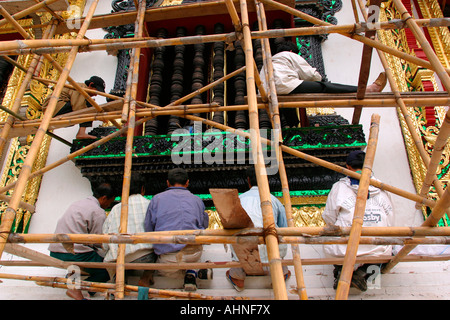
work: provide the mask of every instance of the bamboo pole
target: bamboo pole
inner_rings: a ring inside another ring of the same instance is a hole
[[[220,106],[216,104],[203,104],[201,105],[183,105],[176,107],[167,107],[167,109],[160,109],[152,107],[139,109],[135,114],[140,117],[143,116],[176,115],[185,115],[193,113],[246,110],[246,105]],[[80,112],[74,112],[69,115],[59,116],[52,119],[50,125],[59,127],[75,125],[83,122],[96,120],[107,121],[121,116],[115,112],[107,112],[99,114],[94,114],[92,110],[85,110]],[[359,105],[360,101],[345,100],[322,100],[310,101],[288,102],[279,102],[279,107],[286,108],[304,108],[327,105],[336,108]],[[450,104],[450,98],[436,98],[429,102],[428,98],[405,98],[404,103],[411,107],[424,104],[431,105],[437,105],[441,106],[446,104]],[[398,103],[396,99],[368,99],[363,102],[365,105],[374,106],[381,103],[380,107],[394,107]],[[13,127],[13,129],[31,127],[38,128],[39,120],[28,120],[26,121],[16,121]],[[266,104],[258,104],[257,108],[265,108]],[[144,107],[149,105],[139,101],[138,104]],[[2,127],[3,123],[0,123],[0,128]],[[84,114],[82,117],[78,114]],[[31,131],[26,133],[31,134]]]
[[[360,182],[357,194],[356,201],[349,240],[347,247],[343,265],[338,284],[336,295],[337,300],[347,299],[352,277],[359,244],[360,243],[361,231],[364,220],[365,209],[369,186],[369,181],[372,171],[372,167],[375,155],[378,137],[379,127],[379,115],[372,115],[369,139],[364,164],[362,170]]]
[[[89,237],[84,234],[13,234],[9,236],[9,243],[45,243],[82,244],[103,243],[130,244],[149,243],[154,244],[177,243],[197,245],[214,244],[264,244],[264,229],[261,228],[258,233],[254,233],[250,235],[240,235],[236,234],[230,235],[217,233],[212,235],[205,234],[205,235],[192,234],[190,230],[183,230],[184,234],[155,234],[150,233],[134,234],[89,234]],[[364,235],[356,242],[360,244],[383,245],[438,244],[449,244],[450,240],[447,230],[443,232],[431,232],[432,236],[414,236],[414,237],[395,234],[395,227],[393,231],[387,229],[378,231],[370,230],[363,230],[369,235]],[[282,232],[278,235],[280,243],[293,244],[314,244],[318,245],[329,244],[348,244],[352,235],[351,229],[347,230],[345,234],[337,235],[320,234],[320,232],[315,236],[300,234],[291,231],[283,232],[285,228],[275,228],[276,230]]]
[[[270,114],[275,132],[279,132],[279,142],[283,141],[281,129],[281,123],[278,105],[278,101],[273,73],[273,68],[269,40],[266,38],[261,41],[264,63],[270,89],[269,102],[269,114]],[[283,156],[278,144],[275,144],[277,154],[279,175],[282,186],[283,197],[288,226],[293,227],[294,225],[292,213],[292,208],[290,196],[289,187]],[[301,300],[306,300],[308,299],[304,281],[300,253],[298,245],[291,245],[291,249],[294,262],[294,269],[297,286],[297,294]],[[255,1],[256,10],[259,22],[259,30],[263,31],[267,30],[267,24],[264,6],[261,2]]]
[[[158,243],[182,241],[184,239],[176,236],[182,236],[186,237],[184,241],[195,241],[193,237],[202,236],[209,241],[215,237],[228,237],[229,241],[236,243],[244,240],[232,240],[233,237],[245,239],[245,237],[256,236],[261,237],[265,234],[263,228],[246,228],[242,229],[217,229],[195,230],[185,230],[165,231],[147,232],[132,234],[27,234],[13,233],[9,235],[8,242],[13,243],[79,243],[83,244],[96,243],[125,243],[130,244],[159,242]],[[409,239],[412,237],[450,237],[450,227],[431,227],[427,226],[413,227],[365,227],[363,226],[361,230],[361,236],[368,237],[403,237]],[[345,237],[350,235],[351,227],[342,227],[334,226],[332,227],[296,227],[276,228],[277,234],[284,237],[291,237],[300,236],[305,238],[326,237]]]
[[[32,38],[9,13],[0,6],[0,11],[2,14],[14,27],[25,39],[32,41]],[[76,82],[69,76],[67,78],[69,82],[73,85],[78,92],[84,96],[89,103],[94,106],[97,110],[101,112],[102,110],[98,105],[86,91]],[[64,69],[48,54],[44,54],[43,56],[60,72],[62,73]],[[110,121],[118,128],[122,127],[114,120]]]
[[[337,32],[340,34],[349,38],[356,40],[365,44],[381,50],[385,52],[393,55],[399,58],[413,63],[431,70],[435,70],[434,65],[427,61],[405,53],[393,48],[391,48],[376,41],[352,32]],[[293,15],[301,18],[309,22],[322,26],[331,26],[331,24],[306,14],[300,11],[283,4],[277,2],[272,0],[260,0],[264,3],[270,6],[278,8]],[[450,73],[450,69],[445,69],[446,73]]]
[[[39,10],[46,6],[60,0],[45,0],[17,13],[12,16],[15,20],[18,20],[38,11]],[[0,20],[0,27],[6,25],[9,21],[5,19],[1,19],[3,20]]]
[[[5,210],[2,216],[2,220],[0,226],[0,257],[2,256],[6,242],[12,226],[18,206],[31,173],[31,169],[36,158],[45,133],[47,131],[50,120],[56,107],[57,100],[56,98],[62,90],[64,83],[68,76],[78,51],[76,46],[70,53],[64,70],[60,77],[59,81],[51,98],[48,108],[45,113],[38,131],[36,134],[23,165],[9,205]],[[94,13],[98,0],[94,0],[88,13],[85,21],[77,37],[81,38],[85,33]]]
[[[136,121],[135,115],[136,111],[136,101],[137,85],[139,74],[140,48],[133,48],[132,57],[130,62],[132,64],[128,74],[126,95],[124,103],[124,107],[122,113],[122,120],[126,119],[128,124],[126,145],[125,148],[125,157],[123,183],[121,202],[122,203],[120,220],[119,233],[126,233],[128,222],[128,205],[132,165],[132,157],[134,136],[134,132]],[[116,293],[118,299],[123,299],[125,282],[125,270],[124,266],[125,260],[125,253],[126,245],[121,243],[118,247],[116,274]],[[144,26],[144,19],[146,4],[146,0],[139,0],[139,7],[137,17],[135,24],[135,33],[138,37],[142,37]],[[125,106],[129,106],[129,111]]]
[[[445,213],[450,205],[450,193],[448,187],[442,196],[437,202],[431,213],[423,223],[422,226],[428,227],[435,226]],[[382,273],[387,273],[407,255],[414,249],[416,245],[405,245],[394,257],[382,270]]]
[[[258,114],[253,63],[253,52],[248,17],[247,4],[245,0],[240,0],[240,5],[245,47],[245,54],[247,70],[247,75],[246,79],[248,99],[251,134],[251,142],[253,159],[255,162],[255,169],[262,210],[264,227],[267,231],[265,238],[267,249],[274,295],[277,300],[283,300],[287,299],[286,285],[285,285],[279,250],[277,237],[273,234],[275,225],[268,181],[267,174],[261,149]]]
[[[198,36],[193,36],[180,38],[158,39],[152,37],[121,39],[87,39],[81,40],[67,39],[35,40],[30,41],[24,40],[19,42],[16,40],[4,41],[0,46],[0,52],[3,54],[26,54],[35,53],[39,54],[50,53],[58,53],[70,51],[71,46],[80,46],[80,52],[84,52],[102,50],[115,50],[132,48],[137,46],[141,47],[150,47],[169,46],[181,44],[193,44],[222,41],[231,42],[237,39],[233,33]],[[251,31],[252,39],[265,38],[271,38],[292,36],[314,35],[336,33],[344,33],[348,34],[364,32],[372,30],[385,29],[383,30],[405,28],[404,21],[396,19],[386,22],[382,22],[375,27],[369,26],[365,23],[352,24],[335,26],[336,25],[317,25],[313,27],[308,27],[270,30],[264,31]],[[424,27],[445,27],[450,25],[450,18],[436,18],[434,19],[417,19],[417,25]]]
[[[149,292],[149,296],[156,297],[192,299],[213,300],[246,300],[246,297],[223,297],[209,296],[197,293],[189,292],[185,292],[148,288]],[[7,279],[31,281],[37,282],[37,284],[63,288],[68,288],[68,285],[74,284],[68,281],[73,281],[72,279],[57,277],[31,276],[26,276],[22,275],[1,273],[0,278]],[[84,290],[93,291],[99,291],[114,290],[114,284],[108,283],[101,283],[85,281],[80,280],[78,285],[82,286]],[[126,285],[124,289],[127,291],[138,292],[138,286]]]

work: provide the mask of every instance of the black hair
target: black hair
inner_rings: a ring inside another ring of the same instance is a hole
[[[179,184],[183,185],[187,183],[188,179],[188,176],[187,171],[181,168],[174,168],[176,169],[171,169],[168,173],[168,180],[171,186],[172,185]]]
[[[100,183],[99,185],[93,188],[93,196],[98,199],[102,197],[102,196],[106,196],[109,199],[115,197],[116,195],[110,183]]]
[[[358,151],[352,151],[348,156],[346,161],[347,165],[351,166],[354,169],[362,169],[364,164],[365,157],[365,153],[362,151],[360,150],[356,150]]]
[[[277,53],[279,53],[285,51],[291,51],[296,54],[300,53],[299,52],[299,50],[296,44],[291,41],[283,41],[277,48]]]
[[[257,182],[256,173],[254,166],[248,166],[246,170],[246,177],[249,178],[251,186],[257,186]]]
[[[137,172],[133,172],[131,173],[130,188],[129,193],[130,195],[137,194],[141,194],[142,190],[142,186],[143,188],[145,184],[145,178],[143,174]]]

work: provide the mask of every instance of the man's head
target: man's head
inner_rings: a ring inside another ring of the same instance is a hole
[[[145,177],[141,174],[136,172],[132,172],[131,177],[130,185],[130,189],[129,194],[131,195],[135,194],[139,194],[144,195],[145,193]]]
[[[290,51],[296,54],[300,53],[299,52],[298,48],[297,48],[296,44],[291,41],[284,41],[284,42],[279,45],[278,45],[277,49],[277,53],[279,53],[285,51]]]
[[[168,178],[167,183],[169,187],[172,186],[180,186],[187,187],[189,183],[189,179],[186,170],[185,170],[181,168],[177,168],[170,170],[168,174]]]
[[[93,196],[98,199],[100,206],[104,209],[106,209],[111,206],[115,198],[115,194],[114,190],[111,185],[112,184],[106,183],[102,183],[93,189]]]
[[[247,181],[250,187],[257,186],[257,181],[255,167],[253,166],[249,166],[248,168],[247,166],[246,173]]]
[[[364,162],[365,158],[365,153],[360,150],[356,150],[351,152],[350,153],[347,157],[346,162],[347,167],[351,170],[361,170],[363,167]]]
[[[105,92],[105,83],[103,79],[97,76],[92,76],[91,78],[85,81],[85,83],[89,88],[94,89],[101,92]]]

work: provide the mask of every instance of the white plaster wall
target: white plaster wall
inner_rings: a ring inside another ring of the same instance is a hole
[[[82,177],[79,169],[75,167],[74,162],[70,161],[46,173],[43,177],[39,194],[36,206],[36,211],[31,221],[29,233],[53,233],[58,219],[72,202],[86,197],[92,194],[89,182],[87,178]],[[113,88],[117,63],[117,57],[109,55],[104,51],[95,51],[97,52],[79,53],[71,70],[70,75],[76,82],[83,82],[88,79],[93,75],[97,75],[104,79],[106,84],[105,92],[109,92]],[[70,147],[54,139],[52,139],[47,161],[48,165],[63,158],[70,153]],[[79,126],[75,125],[76,126],[55,130],[54,133],[69,141],[74,139]],[[99,1],[95,14],[105,14],[111,12],[111,1]],[[106,33],[101,29],[93,29],[86,32],[86,37],[93,39],[102,39]],[[102,104],[106,102],[106,98],[101,96],[97,96],[93,98],[98,104]],[[84,16],[88,10],[92,1],[87,1]],[[94,127],[101,125],[102,121],[95,121],[93,124]]]

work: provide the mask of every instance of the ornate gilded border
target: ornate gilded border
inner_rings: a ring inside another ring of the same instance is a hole
[[[424,91],[425,83],[427,81],[432,84],[434,91],[440,91],[433,71],[422,68],[387,54],[386,57],[390,68],[393,72],[394,77],[400,91]],[[431,156],[433,145],[446,112],[445,107],[434,107],[434,114],[437,122],[433,125],[428,125],[426,119],[425,110],[426,106],[421,107],[408,108],[409,115],[415,125],[416,131],[421,138],[425,148]],[[415,145],[407,126],[405,119],[400,109],[398,108],[398,113],[413,179],[416,190],[420,191],[426,172],[426,168]],[[398,50],[414,55],[414,48],[409,48],[405,29],[378,31],[378,37],[381,42]],[[449,35],[448,28],[429,28],[431,40],[437,54],[444,65],[448,67],[449,39]],[[417,0],[418,5],[424,18],[435,18],[442,17],[442,12],[436,0]],[[449,165],[450,151],[448,146],[446,146],[437,174],[441,182],[446,186],[449,179]],[[391,0],[382,2],[382,8],[380,16],[380,21],[385,21],[401,18],[394,6]],[[429,194],[429,198],[436,199],[436,193],[433,188]],[[448,225],[448,216],[440,222],[440,225]],[[423,212],[425,218],[429,213],[424,207]]]

